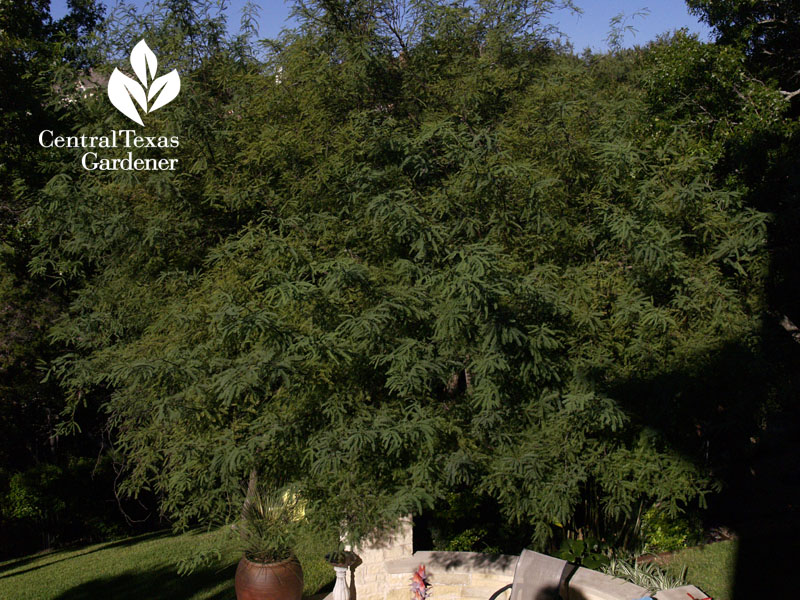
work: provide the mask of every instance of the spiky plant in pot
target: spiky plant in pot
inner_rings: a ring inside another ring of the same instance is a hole
[[[235,581],[237,600],[259,600],[278,597],[288,600],[301,600],[303,585],[303,577],[301,565],[294,555],[293,549],[304,517],[304,503],[296,492],[285,491],[280,493],[259,489],[249,490],[242,512],[242,518],[237,528],[239,533],[244,555],[237,569]]]

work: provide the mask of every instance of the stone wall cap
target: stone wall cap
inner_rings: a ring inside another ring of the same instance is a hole
[[[658,600],[688,600],[689,596],[686,595],[689,594],[697,600],[701,600],[708,596],[698,588],[692,585],[681,586],[681,587],[658,591],[654,596]]]
[[[413,573],[420,564],[425,564],[428,569],[443,568],[447,571],[493,574],[513,576],[517,561],[519,557],[515,555],[487,554],[472,552],[422,551],[417,551],[410,557],[385,561],[385,566],[387,573],[392,574]]]

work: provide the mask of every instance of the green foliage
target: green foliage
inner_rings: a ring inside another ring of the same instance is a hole
[[[655,44],[646,59],[650,65],[644,80],[648,90],[648,99],[657,117],[656,129],[669,128],[675,121],[694,124],[710,143],[709,148],[718,156],[735,151],[755,139],[763,146],[765,138],[780,134],[786,130],[785,114],[789,107],[778,90],[766,85],[743,66],[745,55],[740,48],[704,44],[694,37],[680,32],[673,37]]]
[[[497,554],[501,553],[501,549],[496,546],[489,545],[486,541],[489,536],[488,530],[484,528],[473,528],[463,530],[448,540],[444,548],[445,551],[464,552],[481,552],[491,554]]]
[[[672,516],[667,514],[656,505],[644,513],[642,517],[641,533],[645,543],[644,551],[653,553],[674,551],[700,542],[702,535],[702,526],[698,519],[691,519],[688,515]]]
[[[469,551],[493,554],[508,553],[517,553],[530,544],[531,526],[520,524],[511,524],[501,512],[493,498],[470,493],[469,489],[462,486],[458,486],[451,490],[429,510],[414,516],[414,546],[421,550]]]
[[[648,590],[651,594],[662,590],[679,587],[687,584],[685,571],[676,575],[667,572],[654,562],[638,562],[634,559],[629,560],[613,557],[601,570],[610,575],[623,579]]]
[[[45,462],[11,474],[8,478],[7,489],[0,499],[0,517],[7,527],[27,539],[16,542],[19,549],[31,549],[37,543],[46,548],[61,543],[77,540],[93,540],[115,538],[124,533],[116,502],[113,497],[113,468],[107,457],[100,460],[67,455],[65,463]]]
[[[448,543],[445,549],[449,551],[462,551],[466,552],[475,550],[478,543],[485,537],[487,533],[485,529],[475,528],[471,528],[465,530],[451,539]]]
[[[45,520],[48,516],[62,513],[66,507],[65,502],[54,493],[61,472],[55,465],[45,464],[24,473],[16,473],[9,479],[9,490],[4,504],[8,507],[3,512],[13,519],[22,519]]]
[[[605,554],[606,549],[603,543],[593,538],[587,538],[585,539],[564,539],[556,556],[577,565],[596,570],[609,564],[610,558]]]

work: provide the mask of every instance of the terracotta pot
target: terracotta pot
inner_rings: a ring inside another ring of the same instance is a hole
[[[238,565],[235,576],[235,590],[237,600],[301,600],[303,588],[303,575],[301,566],[298,560],[294,557],[281,562],[264,564],[253,562],[243,557]]]

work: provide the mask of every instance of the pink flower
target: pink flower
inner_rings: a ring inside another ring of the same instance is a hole
[[[411,583],[412,600],[425,600],[429,595],[429,584],[427,580],[427,576],[424,565],[420,565],[416,572],[412,574]]]

